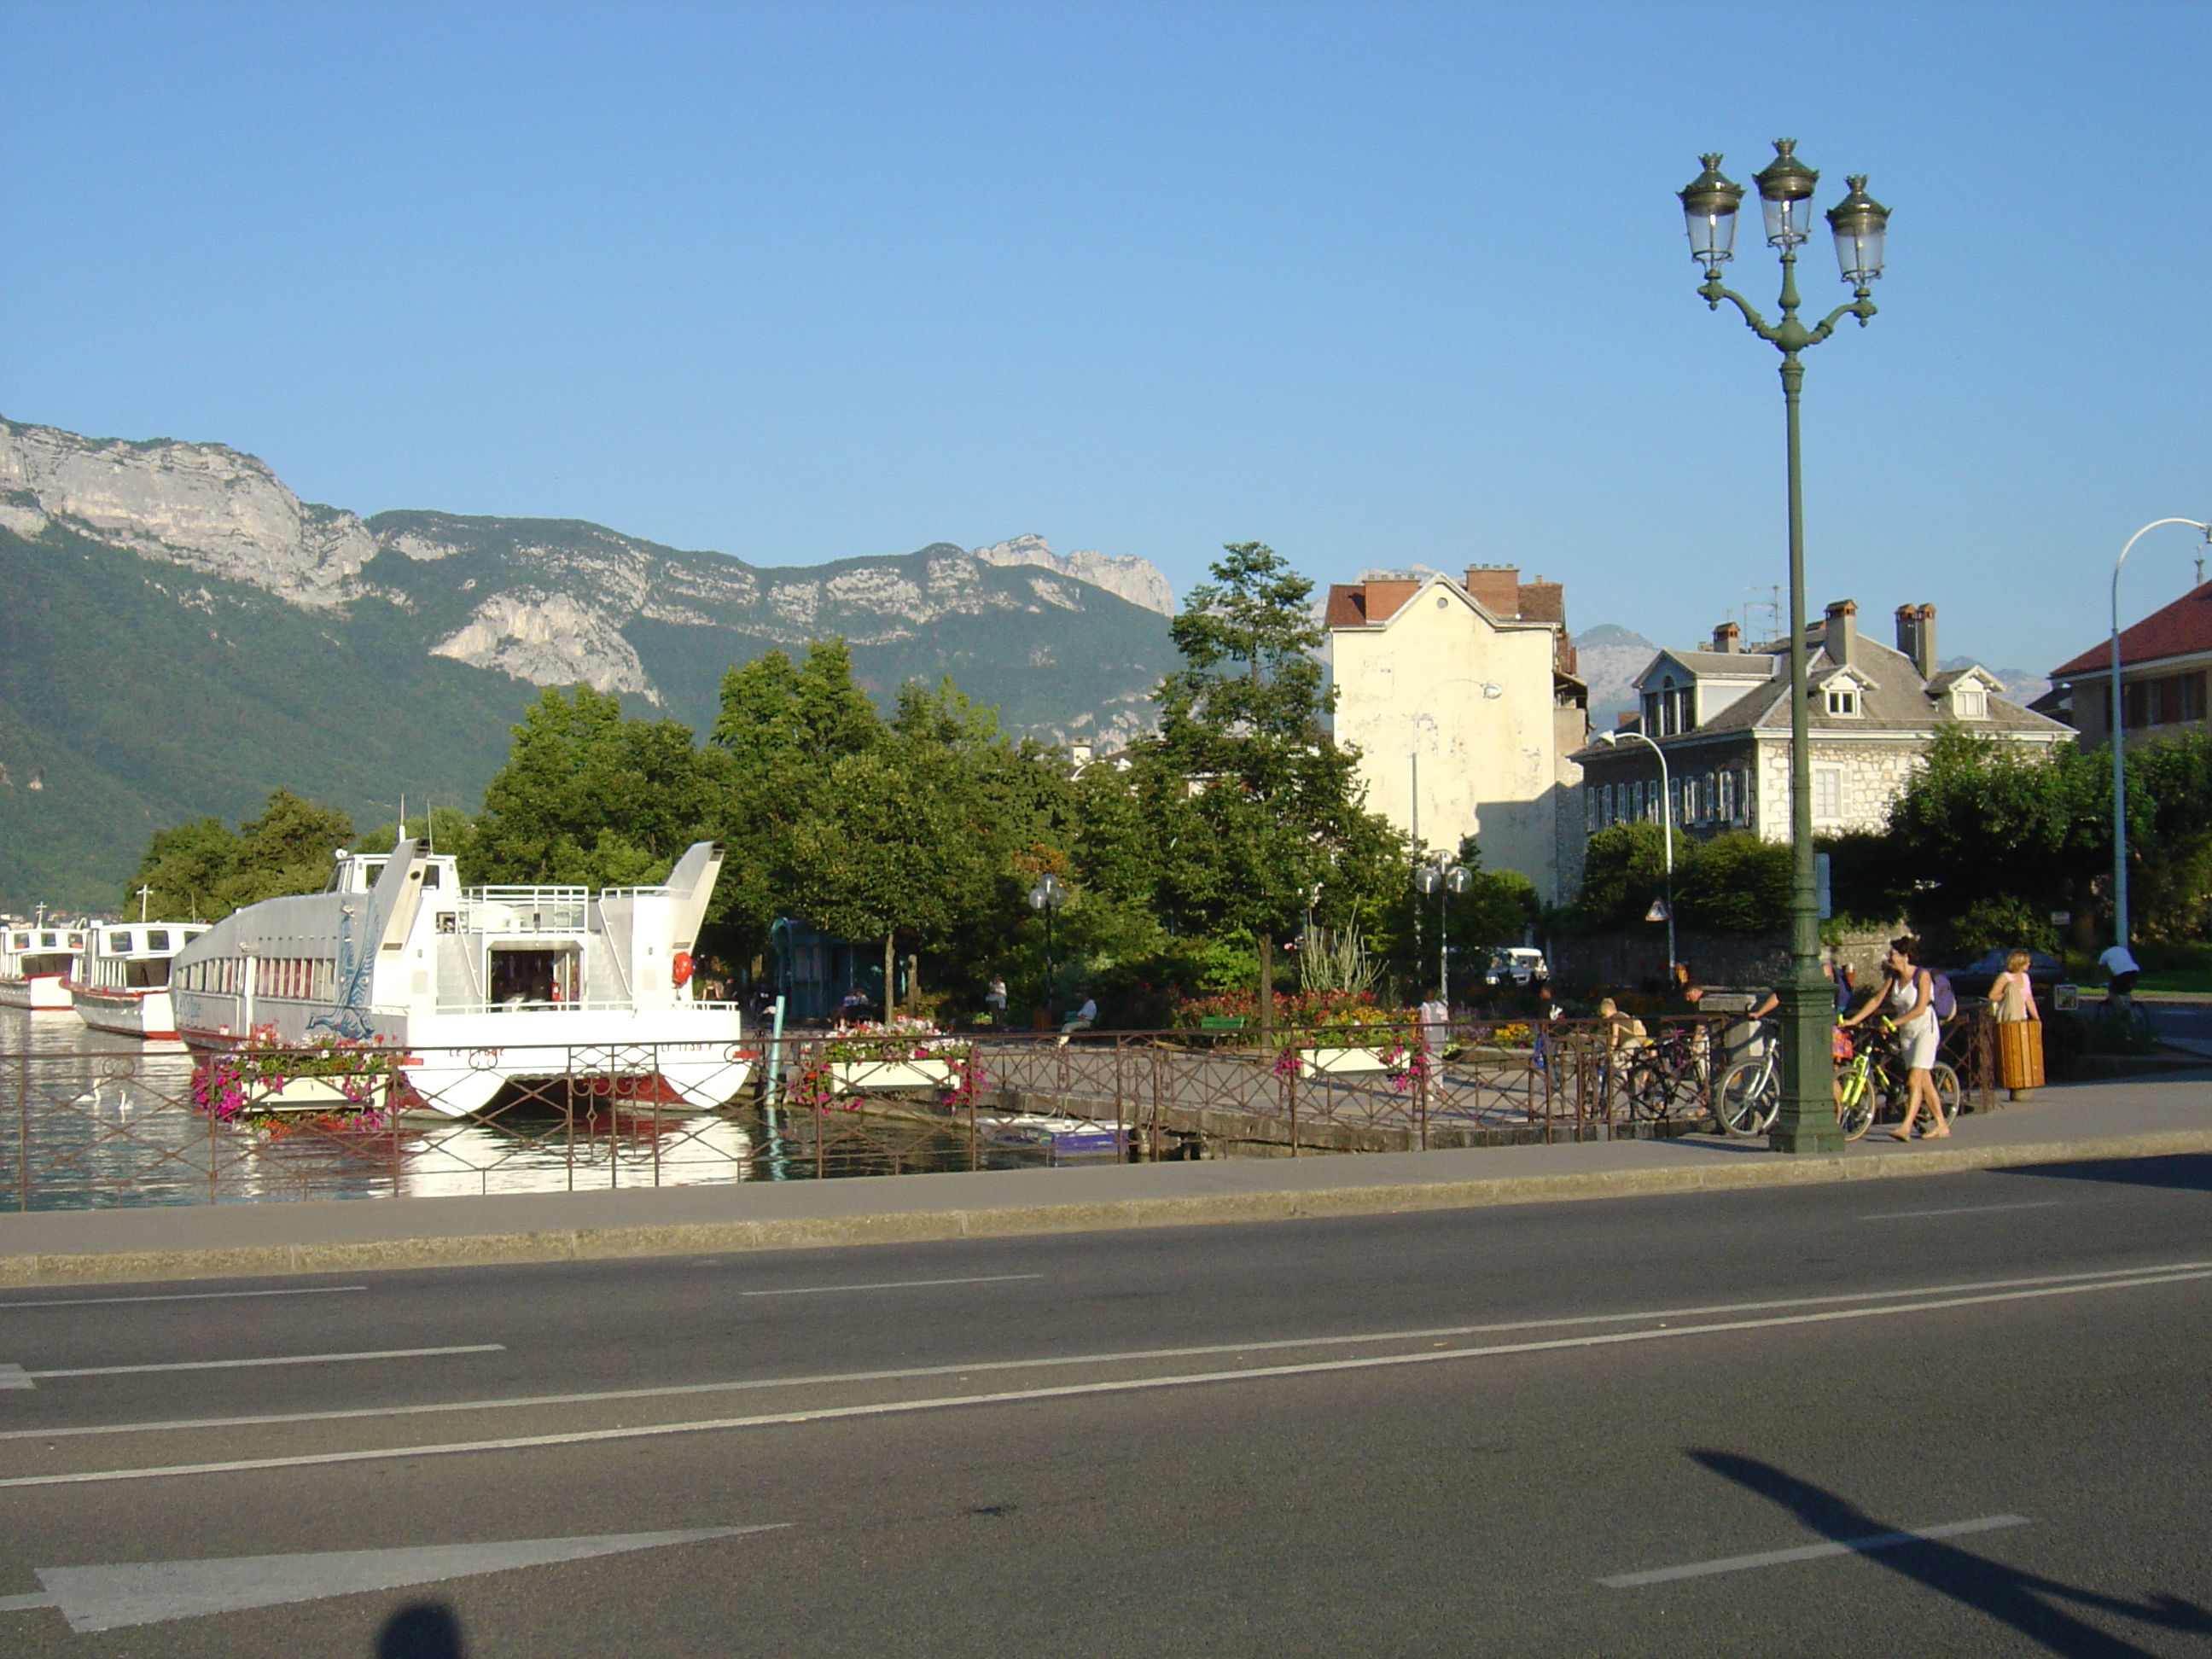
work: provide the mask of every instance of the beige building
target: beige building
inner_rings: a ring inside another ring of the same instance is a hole
[[[1566,635],[1562,586],[1539,579],[1524,584],[1513,567],[1474,567],[1464,579],[1380,580],[1330,588],[1324,620],[1336,694],[1335,737],[1359,749],[1368,806],[1426,848],[1454,852],[1465,835],[1477,836],[1486,870],[1513,870],[1528,877],[1547,903],[1570,896],[1579,880],[1583,832],[1573,756],[1588,738],[1587,698]]]

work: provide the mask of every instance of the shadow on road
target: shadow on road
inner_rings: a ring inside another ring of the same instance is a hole
[[[2120,1183],[2176,1189],[2212,1192],[2212,1154],[2193,1153],[2130,1159],[2115,1159],[2079,1163],[2011,1166],[1990,1172],[2009,1176],[2027,1176]]]
[[[1945,1540],[1922,1540],[1867,1553],[1864,1559],[1983,1613],[2053,1652],[2074,1659],[2117,1659],[2153,1653],[2087,1625],[2057,1603],[2070,1603],[2163,1630],[2212,1635],[2212,1611],[2177,1597],[2161,1595],[2140,1602],[2100,1594],[1985,1559]],[[1900,1529],[1839,1496],[1756,1459],[1722,1451],[1692,1449],[1687,1455],[1707,1468],[1777,1504],[1808,1528],[1836,1540],[1863,1540]]]
[[[465,1659],[466,1649],[459,1619],[448,1605],[440,1601],[418,1601],[403,1607],[387,1619],[378,1637],[374,1659]]]

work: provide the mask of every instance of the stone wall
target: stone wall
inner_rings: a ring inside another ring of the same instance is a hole
[[[1653,925],[1627,932],[1559,936],[1547,942],[1547,955],[1554,981],[1564,986],[1604,984],[1632,989],[1663,983],[1667,969],[1667,943],[1663,927]],[[1751,988],[1774,984],[1788,971],[1789,942],[1786,933],[1751,935],[1709,934],[1682,929],[1677,935],[1677,958],[1689,965],[1694,980],[1706,987]],[[1881,929],[1849,932],[1823,957],[1840,957],[1851,969],[1863,989],[1878,974],[1889,939],[1907,931],[1900,922]]]

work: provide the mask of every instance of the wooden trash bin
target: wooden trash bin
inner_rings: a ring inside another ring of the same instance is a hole
[[[2039,1021],[2022,1020],[1997,1023],[1999,1083],[2009,1091],[2023,1091],[2044,1086],[2045,1076],[2042,1025]]]

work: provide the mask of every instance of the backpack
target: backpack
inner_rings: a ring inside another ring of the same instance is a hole
[[[1931,975],[1931,1007],[1939,1022],[1950,1020],[1957,1012],[1957,1001],[1950,981],[1945,973],[1937,970]]]

